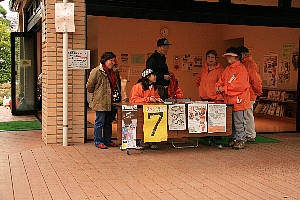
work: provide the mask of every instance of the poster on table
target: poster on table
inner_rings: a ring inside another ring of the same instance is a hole
[[[121,149],[136,148],[136,139],[137,119],[137,105],[122,105],[122,144]]]
[[[207,121],[206,117],[207,109],[207,104],[188,104],[188,125],[189,133],[196,133],[207,132]]]
[[[169,130],[186,130],[186,119],[185,104],[175,104],[173,105],[169,105],[168,114],[168,120]]]
[[[168,137],[167,126],[167,105],[143,105],[144,121],[143,129],[144,133],[144,142],[156,142],[167,141]]]
[[[277,78],[278,64],[278,56],[277,54],[273,54],[271,55],[266,55],[264,56],[263,69],[263,87],[276,88],[277,86],[277,82],[278,82]]]
[[[224,104],[208,104],[208,131],[209,133],[220,132],[226,132],[226,105]]]

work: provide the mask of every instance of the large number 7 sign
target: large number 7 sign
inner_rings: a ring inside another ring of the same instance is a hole
[[[153,116],[158,115],[159,117],[152,131],[151,136],[154,136],[156,132],[157,128],[163,117],[163,112],[158,112],[156,113],[148,113],[148,119],[150,119],[152,115]]]
[[[168,137],[167,124],[167,106],[165,105],[143,105],[144,121],[143,127],[144,137],[144,142],[156,142],[167,141]]]

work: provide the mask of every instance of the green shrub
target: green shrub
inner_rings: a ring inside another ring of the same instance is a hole
[[[0,100],[0,106],[3,106],[3,100]]]

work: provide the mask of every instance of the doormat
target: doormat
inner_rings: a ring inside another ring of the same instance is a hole
[[[229,141],[229,137],[224,137],[224,136],[222,137],[213,137],[197,138],[193,138],[192,140],[197,141],[198,138],[198,140],[199,143],[205,145],[205,146],[209,146],[213,143],[217,145],[222,145],[226,146],[227,145]],[[273,139],[268,137],[257,135],[256,138],[255,142],[248,142],[245,144],[250,144],[267,143],[278,143],[281,141],[279,140]]]
[[[41,130],[41,123],[37,120],[33,120],[35,121],[16,121],[4,122],[0,122],[0,131],[19,131],[36,130]]]

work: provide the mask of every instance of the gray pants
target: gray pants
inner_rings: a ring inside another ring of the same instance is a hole
[[[237,140],[237,141],[241,141],[246,142],[246,127],[245,114],[246,110],[241,110],[243,111],[234,111],[233,114],[232,125],[233,123],[232,129],[232,133],[231,138]]]
[[[253,105],[255,102],[256,101],[251,101],[251,108],[247,109],[245,113],[246,127],[246,137],[255,138],[256,138],[255,124],[254,120],[253,109]]]

